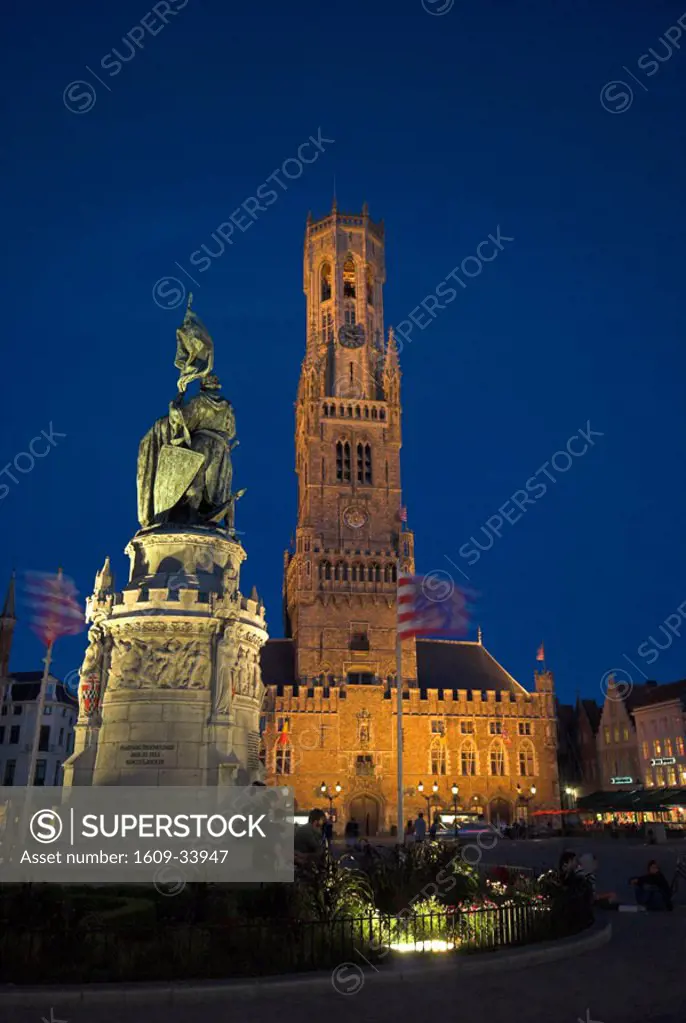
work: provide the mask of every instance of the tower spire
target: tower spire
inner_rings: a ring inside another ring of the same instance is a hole
[[[2,619],[11,619],[16,621],[16,572],[13,570],[6,595],[2,613]]]
[[[4,697],[4,691],[9,673],[9,664],[14,630],[16,623],[16,573],[13,571],[8,587],[0,620],[0,702]]]

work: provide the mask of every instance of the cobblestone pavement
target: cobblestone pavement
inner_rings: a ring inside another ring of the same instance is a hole
[[[210,999],[179,1005],[132,1004],[90,1005],[56,1008],[53,1017],[47,999],[29,1008],[0,1007],[1,1023],[50,1023],[60,1019],[72,1023],[201,1023],[240,1019],[242,1023],[300,1023],[304,1020],[326,1019],[328,1023],[347,1023],[353,1017],[357,1023],[392,1023],[409,1017],[481,1020],[491,1023],[588,1023],[683,1023],[686,1019],[686,984],[684,980],[684,936],[686,929],[686,911],[669,914],[609,914],[615,931],[611,942],[596,950],[561,962],[462,977],[443,967],[397,983],[381,980],[372,972],[366,974],[358,993],[343,996],[330,987],[309,990],[304,982],[289,990],[265,988],[256,995],[245,992],[225,993]],[[360,981],[348,967],[346,987],[355,989]]]

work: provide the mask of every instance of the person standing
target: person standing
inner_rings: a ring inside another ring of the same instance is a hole
[[[407,822],[405,832],[405,844],[409,844],[413,842],[415,838],[415,828],[413,819],[409,818]]]
[[[323,830],[326,818],[325,812],[320,809],[312,809],[309,815],[307,824],[297,828],[294,837],[294,845],[295,863],[302,865],[321,859],[325,850],[323,835]]]
[[[415,835],[415,840],[419,843],[424,841],[426,836],[426,822],[423,815],[423,812],[419,811],[414,827]]]

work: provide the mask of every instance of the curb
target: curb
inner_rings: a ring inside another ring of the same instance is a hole
[[[0,999],[4,1005],[44,1005],[48,1003],[54,1007],[81,1004],[174,1004],[205,1001],[236,995],[260,996],[281,991],[313,990],[319,988],[338,990],[334,985],[331,971],[258,979],[168,984],[95,984],[84,987],[47,987],[15,988],[10,985],[0,985]],[[409,982],[432,975],[448,972],[468,975],[510,969],[518,969],[568,958],[596,949],[609,942],[612,935],[611,923],[596,923],[583,935],[508,952],[493,952],[450,958],[437,957],[435,962],[430,962],[420,953],[414,958],[374,973],[368,970],[363,972],[358,964],[343,963],[334,969],[347,967],[356,974],[358,981],[354,990],[337,993],[353,994],[359,992],[368,976],[374,982]]]

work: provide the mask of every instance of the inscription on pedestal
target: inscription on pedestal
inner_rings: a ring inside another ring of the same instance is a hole
[[[177,743],[160,743],[134,744],[126,743],[119,746],[120,757],[125,766],[145,766],[164,767],[169,766],[169,761],[172,760],[177,748]]]

